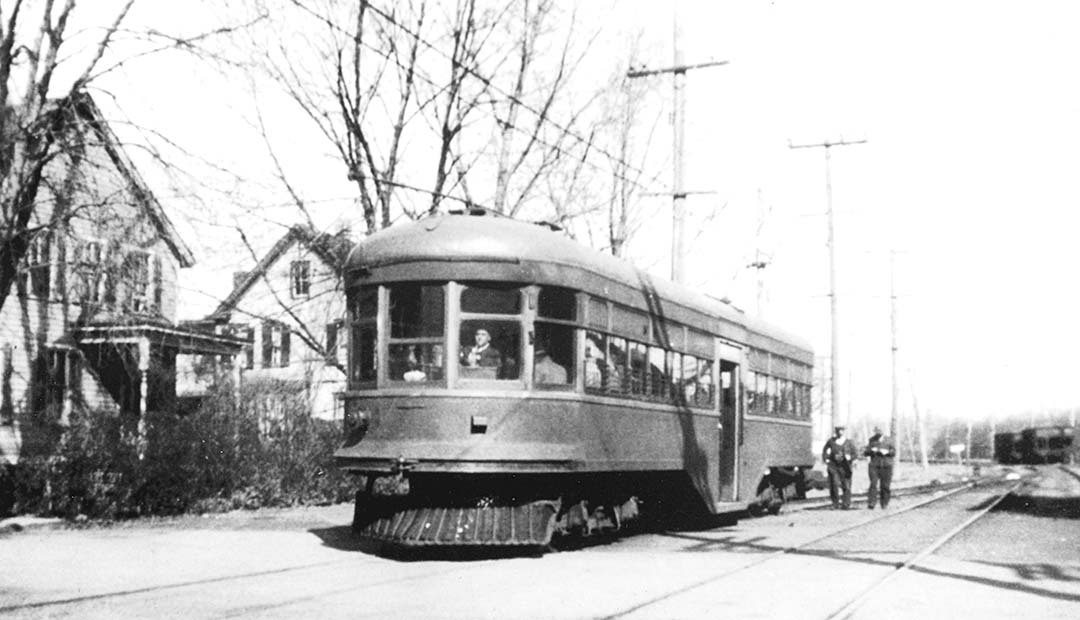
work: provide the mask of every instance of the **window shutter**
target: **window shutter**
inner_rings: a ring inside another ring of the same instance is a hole
[[[335,363],[337,359],[338,334],[339,322],[333,322],[326,325],[326,334],[325,357],[328,363]]]
[[[272,323],[269,321],[264,321],[262,325],[262,368],[271,368],[273,342],[272,341]]]
[[[290,342],[291,330],[285,325],[280,325],[279,328],[281,331],[281,366],[286,368],[289,364],[290,350]]]
[[[163,295],[163,262],[160,256],[156,255],[153,258],[153,278],[152,307],[156,310],[160,311],[162,307]]]

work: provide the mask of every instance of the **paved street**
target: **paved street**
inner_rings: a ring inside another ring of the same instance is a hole
[[[84,528],[27,530],[0,537],[5,569],[0,576],[0,613],[18,618],[53,617],[132,617],[606,618],[786,617],[825,617],[864,588],[901,556],[885,552],[892,542],[880,540],[902,516],[880,521],[873,536],[857,544],[821,541],[796,554],[783,551],[870,520],[882,511],[800,510],[705,531],[642,534],[574,551],[528,557],[461,560],[381,557],[365,552],[347,527],[350,511],[348,505]],[[1080,608],[1080,538],[1075,519],[1013,511],[994,512],[915,569],[905,572],[874,597],[874,606],[857,610],[854,617],[940,618],[944,612],[983,610],[983,617],[1067,617]],[[923,520],[969,512],[985,499],[973,494],[963,507],[912,510]],[[889,508],[899,513],[918,500],[900,498]]]

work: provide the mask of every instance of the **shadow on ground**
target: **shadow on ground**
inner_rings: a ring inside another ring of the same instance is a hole
[[[1051,497],[1009,494],[998,506],[996,510],[1025,514],[1034,516],[1073,519],[1080,519],[1080,498],[1072,497]]]

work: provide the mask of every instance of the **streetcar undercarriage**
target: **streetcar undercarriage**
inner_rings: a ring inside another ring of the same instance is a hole
[[[357,493],[353,527],[365,539],[402,547],[443,546],[483,546],[487,545],[545,547],[556,541],[568,541],[621,532],[632,526],[661,523],[698,522],[710,514],[684,472],[628,472],[581,474],[509,474],[465,475],[441,474],[398,474],[364,476],[363,489]]]

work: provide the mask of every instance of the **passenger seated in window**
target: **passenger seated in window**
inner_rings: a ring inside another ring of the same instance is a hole
[[[476,343],[473,347],[465,349],[462,354],[462,363],[471,368],[484,367],[491,367],[496,368],[500,366],[502,357],[499,351],[490,344],[491,338],[489,333],[484,327],[476,330],[474,337]]]
[[[553,360],[544,348],[538,348],[535,353],[534,360],[534,381],[538,384],[567,384],[567,372],[565,368]]]
[[[428,379],[423,358],[423,352],[420,346],[408,345],[390,345],[390,378],[394,380],[403,380],[409,382],[422,382]]]
[[[603,383],[601,366],[602,360],[599,360],[598,345],[591,338],[586,341],[585,362],[585,383],[586,387],[602,387]]]
[[[418,347],[410,347],[407,363],[408,369],[403,375],[403,379],[408,382],[422,382],[427,380],[427,374],[422,370],[422,366],[419,360],[421,356]]]

